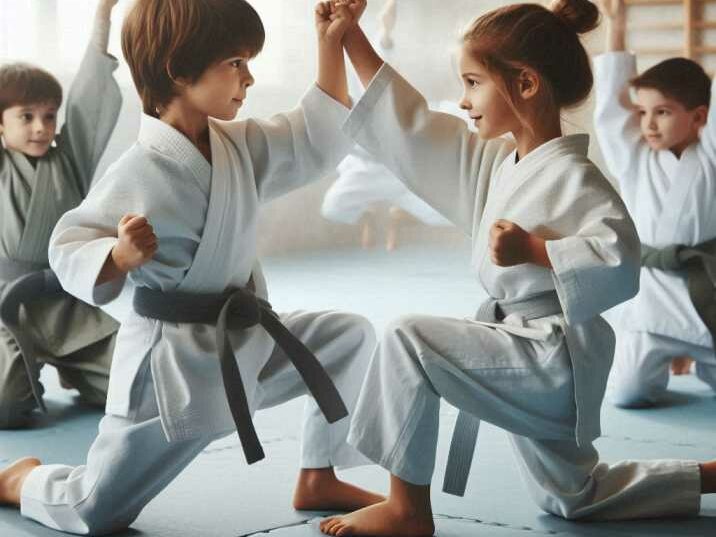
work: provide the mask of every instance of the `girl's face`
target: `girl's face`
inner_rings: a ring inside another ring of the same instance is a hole
[[[460,104],[460,107],[468,112],[478,130],[479,136],[484,139],[492,139],[519,128],[520,123],[513,110],[503,95],[499,90],[498,83],[482,64],[474,58],[468,46],[464,45],[460,52],[460,70],[464,91]]]
[[[248,65],[251,56],[247,54],[241,54],[218,62],[207,68],[198,80],[194,83],[185,87],[182,97],[187,100],[196,111],[206,116],[222,120],[233,120],[247,95],[248,88],[254,84],[254,79],[249,70]]]

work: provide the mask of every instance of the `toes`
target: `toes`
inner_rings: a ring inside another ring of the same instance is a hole
[[[348,525],[340,524],[335,534],[338,537],[342,537],[350,535],[350,528]]]
[[[331,531],[333,527],[337,524],[339,518],[333,517],[325,520],[320,523],[320,530],[324,533],[332,535],[334,534]]]

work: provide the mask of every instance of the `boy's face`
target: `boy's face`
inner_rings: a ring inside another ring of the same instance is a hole
[[[512,109],[500,91],[496,81],[483,65],[475,59],[467,47],[463,47],[460,56],[460,71],[463,84],[463,95],[459,104],[461,108],[467,111],[474,122],[480,137],[484,139],[491,139],[511,131],[517,127],[519,123]]]
[[[16,105],[6,109],[2,114],[2,124],[0,130],[6,148],[21,152],[28,156],[35,157],[42,157],[47,153],[55,136],[58,106],[54,103],[37,103],[33,104]]]
[[[248,87],[254,84],[254,79],[249,70],[248,65],[251,56],[247,54],[242,54],[218,62],[209,67],[196,82],[185,87],[183,97],[198,113],[221,120],[233,120],[247,95]]]
[[[689,111],[684,105],[653,88],[639,88],[636,93],[636,101],[639,114],[642,134],[650,147],[655,150],[671,150],[680,154],[684,149],[698,138],[700,129],[704,126],[708,111],[705,105]]]

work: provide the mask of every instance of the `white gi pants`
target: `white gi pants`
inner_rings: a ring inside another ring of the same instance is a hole
[[[378,204],[385,203],[399,207],[426,225],[435,226],[452,226],[450,222],[424,201],[412,192],[384,166],[375,161],[364,150],[357,148],[354,153],[346,157],[338,167],[339,177],[326,192],[321,209],[322,216],[331,221],[348,224],[357,224],[363,215]]]
[[[151,375],[148,367],[135,419],[106,415],[100,423],[98,436],[91,447],[85,466],[43,465],[33,470],[24,483],[21,495],[21,514],[54,529],[73,533],[97,535],[125,529],[135,520],[145,506],[163,489],[212,441],[224,435],[181,442],[168,443],[160,424]],[[350,412],[354,409],[362,379],[376,343],[373,328],[366,319],[352,314],[298,312],[281,316],[282,322],[313,351],[332,379]],[[301,468],[349,467],[367,463],[366,459],[345,442],[350,424],[348,417],[329,426],[313,399],[308,397],[304,410]],[[277,347],[262,370],[259,380],[263,397],[257,406],[267,408],[305,394],[307,390],[299,374],[283,352]]]
[[[611,466],[599,462],[598,454],[592,445],[578,446],[574,440],[575,410],[571,365],[563,334],[546,341],[530,340],[466,320],[421,316],[410,316],[399,319],[388,328],[371,362],[352,422],[348,441],[369,458],[403,480],[418,485],[430,484],[435,465],[440,399],[509,431],[522,473],[531,494],[541,508],[550,513],[566,518],[617,519],[697,514],[700,503],[700,471],[697,463],[684,461],[624,462]]]
[[[666,394],[669,378],[671,361],[678,356],[690,356],[696,361],[696,376],[716,391],[716,354],[713,348],[698,345],[665,336],[644,332],[619,331],[617,335],[615,358],[608,391],[610,400],[616,405],[622,407],[643,407],[655,404]]]

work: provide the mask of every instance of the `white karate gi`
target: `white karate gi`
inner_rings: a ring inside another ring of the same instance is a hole
[[[430,112],[423,98],[388,65],[382,67],[347,121],[345,131],[372,153],[408,185],[473,237],[472,264],[483,287],[493,299],[514,300],[556,290],[564,313],[528,322],[510,315],[499,325],[461,319],[409,316],[397,320],[386,331],[371,364],[352,422],[349,442],[374,461],[402,479],[420,485],[430,484],[434,468],[440,398],[509,431],[529,490],[543,510],[565,517],[605,519],[695,513],[699,506],[700,476],[697,462],[625,462],[611,467],[600,462],[591,441],[600,434],[599,412],[613,352],[613,333],[598,313],[635,294],[638,284],[638,240],[634,226],[616,191],[587,157],[587,135],[566,136],[547,142],[516,163],[510,142],[499,140],[482,142],[454,117]],[[553,271],[529,263],[507,268],[494,266],[488,255],[489,228],[501,217],[548,238],[547,249]],[[443,179],[436,183],[433,178],[439,170]]]
[[[631,103],[629,92],[629,80],[637,75],[635,58],[631,53],[607,53],[595,58],[596,107],[595,112],[595,131],[610,172],[619,182],[622,197],[634,220],[642,243],[658,248],[675,244],[696,245],[716,237],[716,107],[712,107],[699,141],[686,149],[679,159],[669,150],[653,151],[642,138],[638,113]],[[618,327],[615,365],[610,388],[610,395],[614,402],[623,406],[636,406],[653,403],[664,394],[668,382],[670,361],[676,356],[689,355],[697,360],[697,375],[716,390],[716,358],[710,333],[698,315],[689,297],[684,274],[645,267],[641,269],[641,287],[637,296],[614,313],[614,325]]]
[[[330,221],[347,224],[357,224],[365,213],[380,204],[386,204],[401,208],[425,225],[442,227],[452,225],[450,221],[413,193],[385,167],[359,145],[355,145],[348,156],[337,166],[339,176],[325,194],[321,209],[322,216]],[[351,69],[349,79],[351,94],[355,96],[362,96],[363,88],[355,72]],[[444,102],[438,102],[434,107],[443,111],[460,115],[460,110]],[[392,49],[386,49],[377,43],[377,48],[382,55],[390,60]]]
[[[182,134],[155,118],[143,116],[138,142],[103,177],[80,207],[62,217],[51,239],[50,260],[66,290],[87,301],[110,306],[122,320],[110,379],[107,412],[84,467],[47,465],[31,471],[22,489],[21,513],[55,529],[84,534],[105,532],[128,527],[144,506],[212,440],[235,431],[220,373],[215,326],[176,324],[139,317],[128,304],[134,289],[140,285],[163,291],[215,293],[246,284],[253,274],[257,296],[267,298],[266,285],[256,258],[256,229],[259,204],[325,175],[351,147],[339,128],[348,111],[315,86],[304,96],[300,108],[267,121],[210,122],[212,166]],[[314,352],[336,385],[349,410],[353,408],[375,339],[371,325],[362,317],[334,312],[312,313],[281,315],[282,322]],[[230,333],[251,412],[307,393],[299,374],[260,326]],[[122,214],[146,214],[158,236],[159,248],[153,260],[131,273],[127,279],[97,287],[93,285],[116,240],[116,226]],[[356,465],[366,460],[345,442],[349,423],[347,418],[329,426],[312,398],[306,404],[301,465],[305,468]]]

